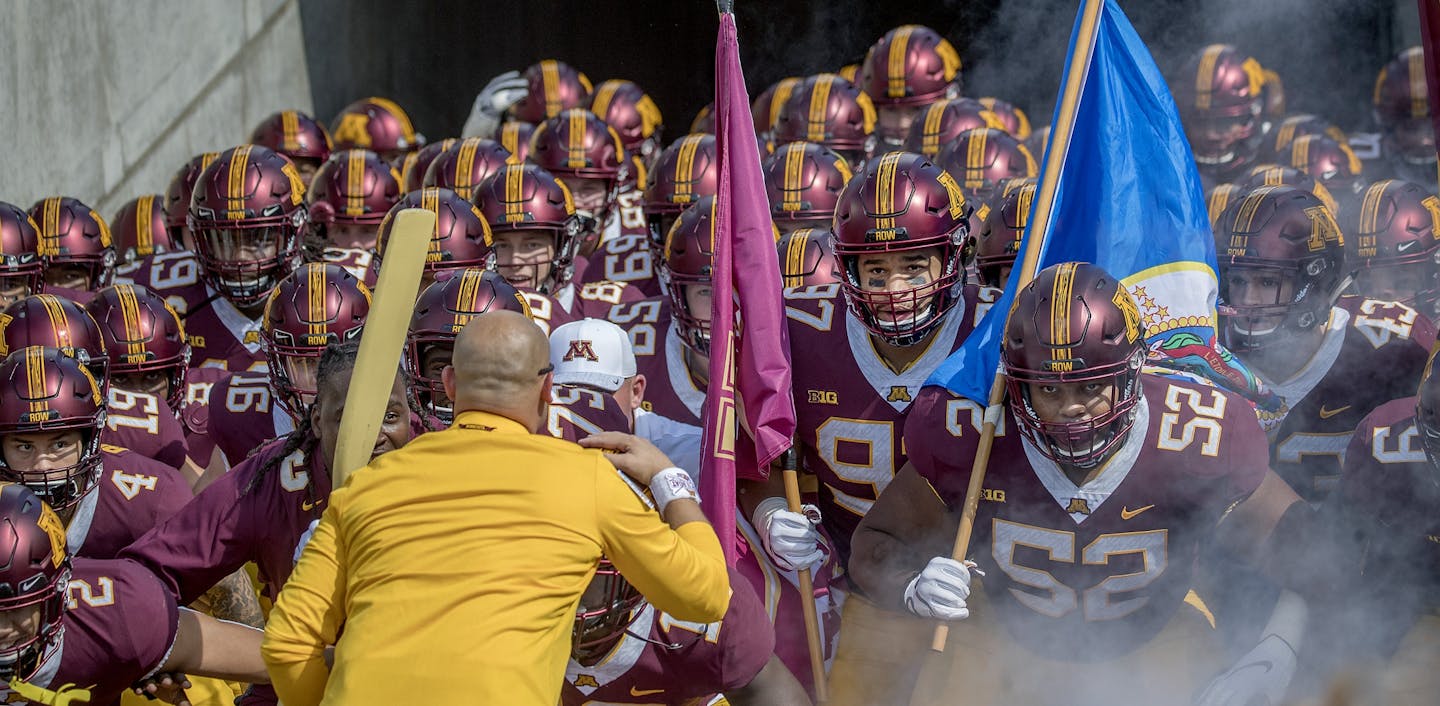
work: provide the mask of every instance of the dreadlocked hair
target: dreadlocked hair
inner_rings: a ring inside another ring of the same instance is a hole
[[[283,447],[260,468],[244,489],[244,493],[249,493],[259,485],[264,478],[274,471],[290,456],[297,451],[306,450],[307,455],[313,454],[319,440],[314,431],[308,410],[301,417],[295,429],[288,434]],[[328,381],[341,375],[347,375],[352,371],[358,358],[359,341],[341,342],[331,342],[322,353],[317,368],[317,395],[314,404],[318,404],[329,388]],[[313,480],[307,480],[307,486],[313,485]],[[349,386],[339,386],[343,389]]]

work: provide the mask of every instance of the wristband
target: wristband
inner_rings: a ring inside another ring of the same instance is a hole
[[[700,500],[694,480],[682,469],[675,467],[670,467],[660,471],[653,476],[649,484],[649,488],[654,499],[657,509],[663,515],[670,502],[680,499],[687,499],[692,500],[698,504]]]
[[[784,510],[788,510],[788,503],[784,497],[772,496],[764,499],[756,506],[751,518],[752,526],[758,530],[761,530],[768,518],[776,512]]]

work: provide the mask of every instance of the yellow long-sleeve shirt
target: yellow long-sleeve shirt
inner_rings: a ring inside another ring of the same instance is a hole
[[[510,419],[474,411],[460,414],[450,429],[424,435],[353,473],[345,487],[334,491],[316,532],[270,615],[262,650],[277,693],[287,706],[389,704],[393,703],[555,705],[564,679],[575,609],[603,552],[658,609],[685,621],[710,622],[723,618],[729,597],[728,575],[719,543],[709,525],[691,522],[672,531],[599,452],[532,433]],[[333,674],[324,664],[323,649],[336,644]]]

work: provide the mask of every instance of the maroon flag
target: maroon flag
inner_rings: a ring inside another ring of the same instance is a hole
[[[735,481],[737,477],[764,479],[770,463],[789,447],[796,426],[788,340],[775,239],[739,55],[735,20],[732,12],[722,12],[717,42],[714,111],[719,167],[715,214],[710,376],[704,414],[701,490],[703,505],[725,549],[728,562],[733,565],[736,557]]]
[[[1425,70],[1428,95],[1432,98],[1429,105],[1429,111],[1432,127],[1437,137],[1440,137],[1440,110],[1435,109],[1434,97],[1440,96],[1440,0],[1416,0],[1419,7],[1422,41],[1425,63]],[[1440,151],[1440,140],[1437,140],[1437,151]],[[1437,180],[1440,180],[1440,171],[1437,171]],[[1436,170],[1440,170],[1439,163]]]

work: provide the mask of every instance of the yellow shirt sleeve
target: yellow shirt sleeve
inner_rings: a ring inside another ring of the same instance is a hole
[[[691,522],[673,530],[620,476],[620,472],[604,459],[600,459],[596,485],[596,514],[603,551],[624,576],[659,610],[681,620],[706,623],[722,619],[728,606],[730,592],[727,569],[722,549],[712,528],[707,523]]]
[[[275,690],[281,701],[289,706],[315,706],[322,700],[330,674],[323,657],[326,647],[335,643],[344,620],[345,590],[345,554],[338,527],[343,491],[338,490],[331,494],[331,505],[324,514],[293,573],[285,584],[269,617],[262,646],[262,653]]]

